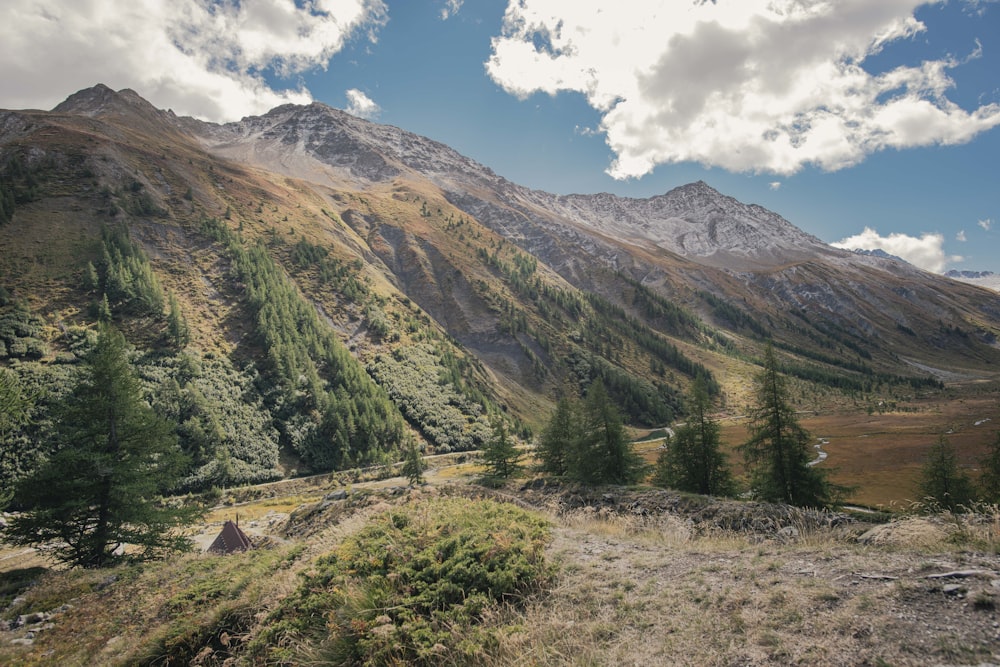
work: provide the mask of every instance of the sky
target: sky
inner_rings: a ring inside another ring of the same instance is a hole
[[[835,246],[884,249],[934,273],[949,269],[1000,270],[1000,0],[563,0],[131,0],[0,0],[0,108],[51,108],[73,92],[99,83],[134,90],[157,106],[219,123],[262,113],[279,104],[318,101],[443,142],[519,184],[560,194],[607,192],[645,198],[700,179],[727,195],[771,209],[806,231]]]

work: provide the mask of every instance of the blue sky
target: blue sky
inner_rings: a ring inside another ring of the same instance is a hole
[[[216,0],[137,0],[126,8],[112,0],[5,0],[5,21],[0,30],[0,65],[5,73],[0,108],[49,108],[74,91],[101,81],[115,88],[131,87],[158,106],[212,120],[232,120],[286,102],[319,101],[444,142],[517,183],[558,193],[613,192],[624,196],[647,197],[697,179],[743,201],[762,204],[827,242],[881,247],[935,272],[950,268],[1000,271],[1000,4],[995,0],[829,0],[675,0],[611,3],[594,0]]]

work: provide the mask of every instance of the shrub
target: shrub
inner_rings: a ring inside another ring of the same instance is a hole
[[[548,528],[542,519],[513,506],[487,501],[439,499],[388,511],[374,519],[359,533],[322,558],[275,613],[267,631],[257,641],[257,651],[269,651],[267,663],[295,664],[305,652],[333,664],[413,664],[470,663],[494,642],[498,629],[483,623],[489,610],[503,604],[515,604],[544,584],[549,574],[543,555]]]

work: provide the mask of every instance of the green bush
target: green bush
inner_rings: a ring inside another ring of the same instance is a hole
[[[306,653],[332,664],[363,664],[367,665],[469,663],[489,649],[500,629],[483,623],[487,611],[505,604],[516,605],[528,594],[540,590],[551,573],[543,558],[548,526],[541,518],[510,505],[463,499],[438,499],[387,511],[321,559],[275,613],[266,632],[256,640],[256,653],[267,653],[267,663],[294,664]]]

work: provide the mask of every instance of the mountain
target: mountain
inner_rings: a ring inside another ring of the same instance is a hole
[[[919,270],[898,260],[834,249],[769,210],[728,197],[700,181],[648,199],[545,193],[518,186],[440,143],[319,104],[287,105],[234,123],[212,124],[156,109],[135,92],[98,86],[71,96],[51,111],[0,111],[0,249],[0,282],[7,324],[0,326],[1,355],[24,375],[69,372],[96,318],[107,312],[139,349],[151,397],[201,428],[182,434],[201,459],[196,485],[243,470],[245,479],[375,463],[392,457],[401,438],[415,435],[436,452],[477,447],[489,436],[489,420],[508,419],[522,435],[544,422],[557,391],[578,391],[600,378],[631,424],[653,427],[683,413],[681,397],[695,377],[705,376],[724,407],[746,404],[749,377],[768,342],[778,349],[785,371],[811,393],[833,403],[898,388],[934,388],[942,378],[991,378],[999,364],[1000,303],[993,292]],[[231,427],[249,409],[268,425],[256,436]],[[202,375],[184,371],[194,356]]]
[[[995,291],[1000,292],[1000,275],[990,271],[949,270],[944,275],[949,278],[962,282],[986,288]]]

